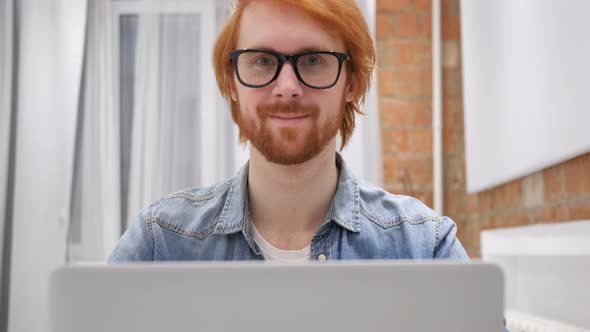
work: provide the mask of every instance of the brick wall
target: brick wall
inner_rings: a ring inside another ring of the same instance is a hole
[[[452,218],[458,225],[460,239],[471,257],[480,257],[479,232],[484,229],[579,219],[590,219],[590,153],[478,194],[466,194],[461,68],[459,0],[442,0],[443,103],[444,213]],[[413,195],[432,207],[432,172],[431,35],[431,0],[377,0],[378,91],[381,122],[382,150],[385,188],[393,193]]]
[[[390,0],[377,1],[377,34],[379,101],[381,124],[382,151],[384,167],[383,177],[386,189],[392,192],[409,194],[423,200],[427,205],[432,205],[432,162],[431,67],[431,16],[430,1]]]

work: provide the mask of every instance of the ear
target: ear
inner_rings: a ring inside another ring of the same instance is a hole
[[[238,101],[237,93],[236,88],[235,81],[232,80],[230,83],[230,96],[233,101],[236,102]]]
[[[345,100],[348,104],[348,102],[352,102],[354,98],[354,93],[356,90],[356,82],[355,77],[351,76],[349,77],[346,87],[345,96]]]
[[[233,89],[233,85],[230,89],[230,95],[231,99],[235,102],[237,102],[237,95],[234,88]]]

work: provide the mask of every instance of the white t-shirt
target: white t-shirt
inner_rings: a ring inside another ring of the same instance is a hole
[[[260,249],[265,259],[271,261],[277,261],[277,260],[296,263],[301,263],[306,262],[310,260],[311,246],[308,246],[302,249],[298,250],[284,250],[277,248],[266,241],[259,232],[252,222],[253,230],[253,239]]]

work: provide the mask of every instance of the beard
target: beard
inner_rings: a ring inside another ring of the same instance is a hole
[[[240,136],[250,141],[253,146],[270,162],[283,165],[295,165],[305,163],[318,155],[336,135],[342,124],[344,108],[343,102],[336,118],[329,121],[320,127],[318,120],[320,111],[317,105],[305,106],[295,102],[288,103],[261,104],[256,109],[255,115],[258,119],[258,125],[253,116],[246,117],[240,109],[237,113],[237,122],[240,132]],[[292,114],[308,114],[305,126],[289,127],[280,127],[273,130],[270,124],[271,116],[277,114],[285,115]]]

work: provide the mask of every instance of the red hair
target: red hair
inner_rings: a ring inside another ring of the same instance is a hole
[[[282,4],[293,6],[309,15],[331,32],[342,39],[350,59],[346,67],[349,75],[355,81],[352,101],[346,103],[341,127],[339,129],[342,138],[341,147],[345,147],[353,132],[355,125],[355,113],[363,114],[359,106],[363,104],[370,85],[372,71],[375,65],[375,48],[362,12],[354,0],[280,0]],[[236,5],[235,10],[226,22],[215,43],[213,54],[213,62],[217,83],[221,93],[229,102],[233,120],[238,123],[237,113],[239,109],[239,104],[230,97],[233,86],[234,71],[229,58],[229,52],[236,47],[241,17],[245,8],[255,0],[239,0]],[[246,142],[245,138],[241,136],[239,142]]]

